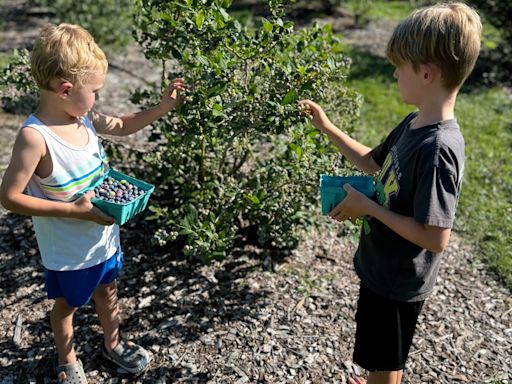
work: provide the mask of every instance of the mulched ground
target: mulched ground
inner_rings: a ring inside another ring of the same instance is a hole
[[[136,220],[123,229],[126,264],[119,282],[123,337],[136,340],[153,353],[151,368],[139,376],[123,374],[100,357],[101,334],[92,306],[84,307],[76,317],[76,344],[92,383],[345,383],[349,374],[361,372],[350,360],[354,337],[354,315],[358,284],[352,265],[353,244],[344,237],[337,237],[337,226],[324,225],[322,231],[305,234],[300,247],[287,256],[245,247],[223,262],[208,267],[189,262],[175,252],[153,247],[150,242],[151,229]],[[408,383],[496,383],[499,377],[506,383],[510,380],[511,320],[511,300],[508,291],[479,263],[475,263],[473,254],[455,236],[448,250],[434,295],[426,302],[404,379]],[[54,352],[48,312],[52,305],[45,299],[40,264],[30,220],[9,214],[1,217],[0,269],[2,273],[0,311],[1,372],[0,383],[51,383]]]
[[[153,356],[150,368],[138,376],[126,374],[101,358],[100,348],[102,337],[92,305],[85,307],[76,316],[75,342],[91,383],[346,383],[349,375],[362,373],[351,361],[355,327],[354,316],[359,281],[353,271],[352,258],[355,246],[348,238],[339,236],[341,227],[327,223],[322,217],[320,230],[305,233],[298,249],[286,255],[245,246],[221,263],[206,266],[188,261],[175,250],[155,247],[150,240],[155,229],[139,218],[122,227],[125,267],[119,281],[123,337],[135,340],[150,350]],[[512,381],[511,367],[512,301],[510,293],[478,259],[477,255],[455,234],[446,253],[435,292],[425,303],[403,383],[508,383]],[[0,384],[52,383],[54,351],[49,320],[50,303],[45,297],[41,265],[30,220],[1,210],[0,218]],[[131,106],[125,102],[129,89],[143,84],[157,72],[143,60],[136,49],[125,57],[115,59],[100,103],[105,112],[130,110]],[[17,128],[24,117],[0,113],[0,171],[3,172]],[[366,29],[370,32],[355,31],[347,38],[370,45],[371,35],[380,36],[388,27],[377,22]],[[143,133],[119,144],[130,146],[142,145]],[[18,29],[17,40],[24,42],[23,30]],[[23,1],[10,2],[23,5]]]

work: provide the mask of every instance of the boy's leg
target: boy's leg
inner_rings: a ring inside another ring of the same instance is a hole
[[[398,371],[389,371],[371,372],[368,377],[368,380],[359,377],[353,378],[348,378],[349,384],[400,384],[402,376],[403,370]]]
[[[55,342],[58,355],[58,365],[74,363],[77,359],[73,345],[73,316],[77,308],[71,307],[67,304],[65,298],[56,298],[50,316],[52,330],[54,334]]]
[[[95,304],[95,309],[104,333],[104,344],[107,351],[110,352],[117,344],[119,340],[119,310],[117,298],[117,287],[116,280],[115,280],[108,284],[100,284],[95,290],[92,297]]]
[[[150,358],[148,353],[145,349],[138,345],[121,339],[119,335],[119,313],[117,297],[117,286],[115,280],[110,283],[99,285],[94,292],[93,297],[97,314],[104,332],[104,345],[103,356],[110,360],[129,372],[136,373],[143,371],[149,364]]]

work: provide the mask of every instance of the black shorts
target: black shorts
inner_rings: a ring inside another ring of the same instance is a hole
[[[417,320],[423,305],[424,301],[410,302],[404,302],[391,300],[374,293],[361,284],[356,314],[356,333],[353,360],[356,364],[369,371],[396,371],[404,369],[406,360],[411,346]]]

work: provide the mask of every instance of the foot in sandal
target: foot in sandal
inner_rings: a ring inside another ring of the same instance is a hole
[[[86,378],[81,361],[77,360],[76,362],[68,364],[60,365],[56,367],[58,382],[60,384],[88,384],[87,378]]]
[[[128,341],[121,340],[112,351],[108,352],[103,345],[103,356],[116,364],[125,370],[131,373],[139,373],[148,367],[150,358],[148,353],[145,349],[138,345]]]

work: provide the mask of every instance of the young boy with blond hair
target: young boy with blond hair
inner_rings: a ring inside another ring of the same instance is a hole
[[[359,245],[354,258],[355,269],[361,281],[356,316],[356,329],[354,361],[369,372],[367,380],[359,377],[349,379],[350,384],[400,384],[419,314],[425,300],[433,291],[443,252],[449,241],[464,169],[464,140],[454,114],[456,98],[462,85],[474,67],[480,48],[481,24],[479,16],[473,9],[462,3],[443,3],[416,10],[396,27],[387,46],[387,57],[396,68],[394,73],[402,101],[417,107],[417,111],[406,116],[381,144],[372,149],[357,142],[332,124],[320,106],[309,100],[303,100],[298,103],[312,118],[312,123],[329,137],[342,153],[359,169],[370,174],[378,173],[376,179],[377,201],[370,199],[347,184],[343,187],[347,193],[346,197],[329,215],[339,221],[364,218]]]
[[[92,298],[104,334],[103,355],[126,370],[135,373],[144,370],[150,361],[147,351],[138,345],[120,338],[116,280],[123,263],[118,226],[113,219],[91,204],[92,190],[79,198],[77,193],[99,178],[108,167],[106,156],[96,133],[119,136],[131,135],[165,115],[184,100],[176,94],[186,89],[182,79],[174,79],[164,92],[158,106],[120,117],[107,116],[92,110],[98,92],[105,82],[108,65],[105,55],[88,32],[77,25],[65,24],[56,25],[48,24],[42,28],[31,53],[31,70],[40,92],[40,101],[37,109],[23,124],[16,138],[10,163],[4,175],[0,189],[1,204],[7,209],[19,214],[32,216],[35,231],[44,269],[46,288],[49,299],[55,299],[50,318],[58,356],[57,375],[60,383],[87,383],[81,360],[77,358],[73,344],[73,314]]]

